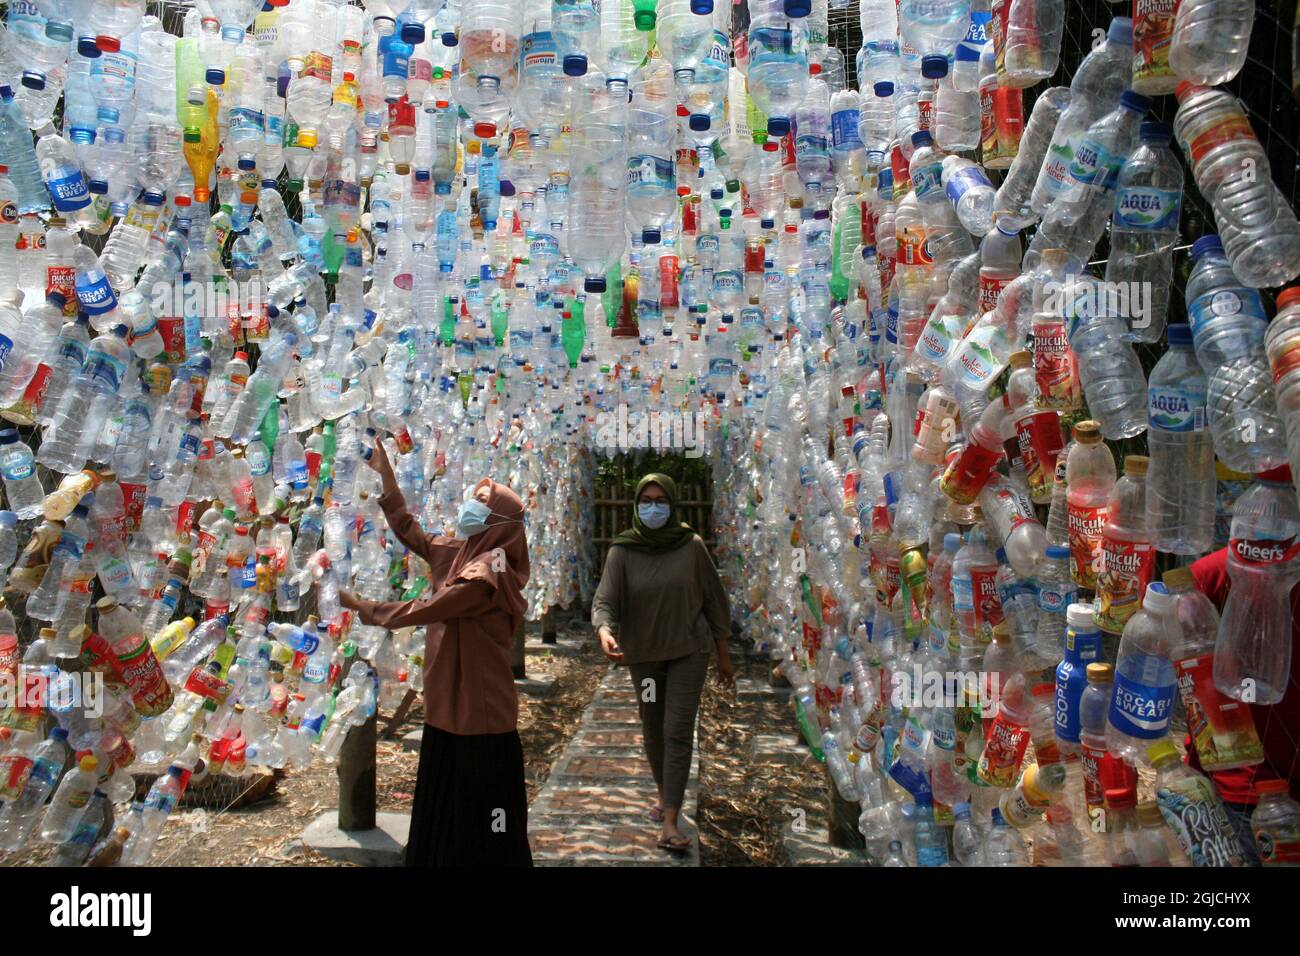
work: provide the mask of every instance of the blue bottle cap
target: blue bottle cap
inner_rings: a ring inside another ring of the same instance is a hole
[[[894,84],[889,81],[879,81],[874,84],[873,90],[876,96],[881,98],[892,96],[894,92]]]
[[[713,0],[691,0],[691,12],[698,16],[705,16],[713,13],[714,5]]]
[[[953,532],[944,534],[943,545],[945,552],[954,553],[960,549],[961,545],[961,538],[960,534]]]
[[[1223,246],[1219,236],[1216,234],[1209,234],[1201,237],[1194,242],[1191,250],[1193,259],[1197,260],[1208,254],[1215,253],[1223,254]]]
[[[920,130],[912,135],[912,143],[915,148],[923,148],[932,144],[932,136],[928,130]]]
[[[1172,139],[1172,128],[1168,123],[1152,120],[1145,120],[1140,127],[1140,137],[1142,142],[1157,145],[1167,145]]]
[[[812,5],[811,0],[785,0],[784,7],[785,16],[792,18],[802,18],[810,15]]]
[[[790,122],[788,118],[778,117],[769,117],[767,125],[767,131],[769,136],[782,137],[788,135],[790,128]]]
[[[689,119],[688,123],[691,130],[697,132],[701,132],[709,130],[711,126],[711,122],[710,117],[706,114],[692,114]]]
[[[1145,114],[1149,109],[1151,105],[1151,99],[1131,89],[1127,89],[1122,92],[1120,99],[1121,106],[1134,111]]]
[[[566,54],[563,59],[563,71],[566,76],[573,77],[578,77],[585,76],[588,71],[588,57],[584,54]]]
[[[1128,17],[1117,16],[1112,19],[1107,31],[1107,41],[1124,46],[1131,46],[1133,37],[1133,20]]]
[[[940,79],[946,76],[948,72],[948,62],[947,57],[941,54],[929,54],[922,57],[922,75],[928,79]]]
[[[1045,550],[1045,554],[1049,559],[1062,560],[1068,558],[1070,554],[1069,547],[1058,545],[1050,545]]]
[[[399,35],[401,42],[413,46],[419,45],[424,42],[426,34],[425,28],[423,24],[418,22],[412,23],[403,23]]]

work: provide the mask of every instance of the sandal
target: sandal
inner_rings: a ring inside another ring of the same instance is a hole
[[[664,811],[661,805],[655,804],[650,810],[648,815],[651,821],[655,823],[662,823],[664,820]]]
[[[683,853],[689,851],[691,844],[691,838],[680,834],[675,836],[666,838],[660,838],[657,843],[659,848],[674,852]]]

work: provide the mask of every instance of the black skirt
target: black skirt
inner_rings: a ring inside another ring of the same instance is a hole
[[[425,725],[405,860],[407,866],[532,866],[527,830],[527,798],[522,747],[518,732],[477,735],[456,735]]]

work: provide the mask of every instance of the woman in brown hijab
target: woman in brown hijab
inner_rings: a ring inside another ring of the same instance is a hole
[[[408,511],[382,443],[377,443],[369,463],[383,481],[383,495],[378,499],[393,533],[409,550],[429,563],[432,597],[402,602],[371,602],[343,590],[340,602],[357,612],[363,623],[390,628],[425,625],[424,688],[425,723],[406,854],[406,865],[532,865],[527,833],[527,797],[522,749],[517,729],[518,703],[509,661],[513,635],[524,619],[527,603],[522,593],[530,573],[521,499],[507,487],[484,477],[461,507],[455,538],[425,534]]]

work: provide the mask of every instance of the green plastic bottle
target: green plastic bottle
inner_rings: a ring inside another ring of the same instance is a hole
[[[509,329],[509,314],[506,303],[506,292],[499,288],[493,295],[490,307],[490,315],[491,331],[498,347],[504,347],[505,337]]]
[[[449,347],[454,344],[456,323],[456,315],[451,296],[444,296],[443,316],[439,328],[439,340],[442,345]]]
[[[657,18],[656,7],[656,0],[631,0],[634,12],[634,22],[637,29],[643,32],[649,32],[654,30]]]
[[[621,262],[616,261],[606,273],[606,287],[601,299],[607,325],[612,328],[616,325],[623,297],[623,285],[621,269]]]
[[[586,336],[585,303],[578,299],[571,299],[565,312],[565,316],[562,321],[562,345],[569,362],[570,368],[576,368],[581,355]]]

